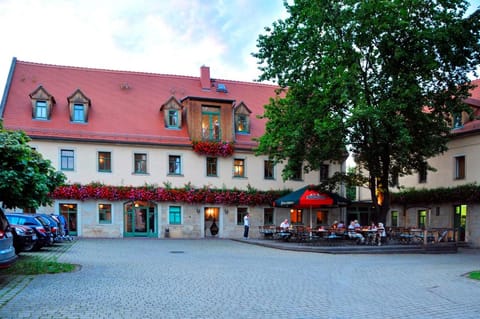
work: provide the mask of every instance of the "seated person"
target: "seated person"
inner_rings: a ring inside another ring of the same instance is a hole
[[[281,224],[280,226],[283,231],[284,231],[288,230],[290,226],[289,223],[288,219],[285,219]]]
[[[357,244],[363,243],[365,242],[365,238],[364,237],[361,233],[356,231],[357,227],[356,229],[355,221],[351,221],[350,225],[348,227],[348,234],[349,238],[354,239],[356,240]]]

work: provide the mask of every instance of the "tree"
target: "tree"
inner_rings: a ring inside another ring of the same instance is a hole
[[[18,207],[27,208],[38,208],[39,206],[51,204],[52,200],[48,195],[55,190],[56,187],[61,185],[65,182],[66,178],[63,173],[55,171],[50,161],[42,158],[42,155],[28,145],[30,139],[23,131],[15,131],[5,130],[0,120],[0,202],[3,202],[3,207],[12,208]]]
[[[285,179],[291,177],[295,167],[304,162],[306,171],[318,169],[322,161],[342,160],[346,147],[352,153],[361,171],[365,174],[379,221],[384,221],[390,206],[389,188],[399,177],[422,169],[428,159],[445,151],[450,131],[447,118],[469,109],[462,102],[472,87],[469,77],[479,63],[480,10],[465,18],[468,2],[461,0],[384,0],[358,1],[296,0],[293,5],[283,2],[289,14],[285,20],[278,20],[257,39],[258,52],[253,54],[259,61],[259,69],[263,72],[258,80],[270,80],[278,83],[283,94],[271,100],[262,116],[267,119],[265,134],[259,138],[258,154],[268,154],[274,162],[287,162],[282,174]]]

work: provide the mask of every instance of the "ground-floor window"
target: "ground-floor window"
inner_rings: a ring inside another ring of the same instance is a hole
[[[111,204],[107,204],[102,203],[98,204],[98,209],[99,223],[102,224],[111,224],[112,222],[112,206]]]
[[[424,228],[426,227],[426,223],[427,211],[425,210],[419,210],[418,213],[418,220],[417,227],[420,228]]]
[[[303,209],[291,209],[290,212],[290,220],[293,225],[303,224],[302,215],[303,215],[302,210]]]
[[[274,225],[274,209],[272,208],[264,208],[264,225]]]
[[[391,214],[391,226],[394,227],[398,227],[398,218],[399,214],[398,211],[392,211]]]
[[[181,207],[179,206],[169,206],[169,224],[181,224],[181,219],[182,221],[181,214]]]
[[[327,217],[328,211],[324,211],[320,210],[316,212],[316,225],[318,226],[327,225]]]
[[[248,212],[248,208],[244,207],[238,207],[237,210],[237,225],[244,225],[244,218]]]

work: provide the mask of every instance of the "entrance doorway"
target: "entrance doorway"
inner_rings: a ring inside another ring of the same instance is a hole
[[[205,207],[204,210],[204,235],[206,238],[210,237],[210,238],[219,236],[219,213],[220,209],[217,207]]]
[[[128,202],[124,204],[124,237],[158,237],[158,231],[156,206],[154,203],[142,201],[137,201],[133,202]]]
[[[456,240],[459,241],[463,241],[463,243],[466,239],[466,229],[467,223],[466,225],[467,215],[467,205],[455,205],[454,208],[454,230],[456,234]]]
[[[65,219],[67,224],[68,230],[68,235],[73,236],[77,236],[78,234],[77,223],[77,215],[78,211],[77,204],[69,203],[61,203],[59,204],[60,208],[60,213]]]

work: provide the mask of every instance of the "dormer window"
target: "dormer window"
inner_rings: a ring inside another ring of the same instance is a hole
[[[48,120],[50,119],[53,107],[55,104],[55,100],[52,95],[51,95],[40,85],[36,90],[29,95],[31,99],[32,105],[32,118],[40,120]]]
[[[35,108],[35,116],[33,116],[37,119],[48,119],[47,114],[47,101],[36,101]]]
[[[246,105],[242,102],[235,108],[235,132],[237,133],[241,133],[246,134],[250,133],[250,116],[251,112]]]
[[[67,98],[69,107],[70,121],[76,123],[87,123],[88,121],[89,110],[91,106],[91,100],[85,96],[81,90],[77,89],[72,95]]]
[[[161,106],[160,111],[164,113],[165,125],[166,128],[177,129],[181,127],[182,121],[182,109],[183,107],[181,103],[179,102],[172,96],[168,101]]]
[[[85,117],[84,105],[82,104],[74,104],[73,117],[73,122],[86,122]]]
[[[460,113],[454,113],[453,116],[453,129],[460,128],[463,126],[462,119],[462,114]]]

